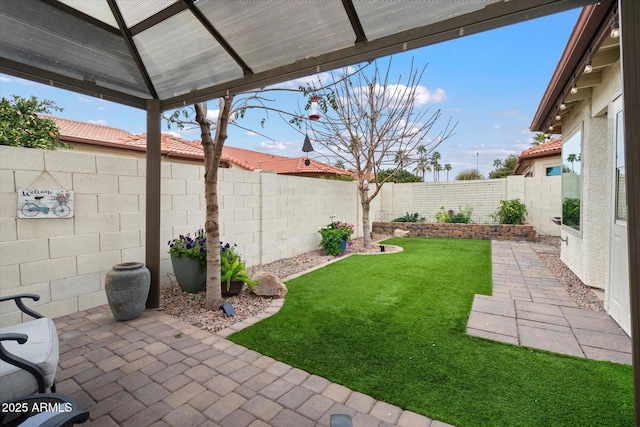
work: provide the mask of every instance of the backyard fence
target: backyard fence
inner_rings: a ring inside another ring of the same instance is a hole
[[[104,277],[114,264],[133,261],[145,262],[145,154],[125,151],[116,155],[63,150],[52,151],[0,146],[0,295],[28,292],[39,294],[38,310],[50,317],[57,317],[105,304]],[[333,217],[356,225],[356,237],[362,236],[362,213],[355,182],[349,182],[281,175],[265,171],[252,172],[239,169],[221,169],[218,186],[220,213],[221,240],[237,244],[248,266],[265,263],[319,249],[320,236],[317,229],[329,223]],[[552,207],[559,183],[511,177],[506,179],[469,182],[386,184],[371,205],[370,219],[377,220],[388,213],[417,212],[431,219],[441,206],[455,211],[468,203],[473,209],[472,221],[481,222],[499,206],[500,199],[519,198],[524,200],[529,210],[527,221],[543,234],[548,234],[548,217],[559,215],[560,197],[558,192],[557,199],[558,208]],[[160,276],[161,284],[169,284],[168,275],[172,270],[166,242],[182,234],[193,233],[204,224],[205,206],[202,162],[163,159],[161,179],[161,249]],[[48,217],[18,218],[18,188],[65,189],[73,193],[73,215]],[[0,323],[9,325],[21,321],[19,311],[0,312]]]

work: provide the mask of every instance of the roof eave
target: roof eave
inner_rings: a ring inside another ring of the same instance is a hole
[[[585,6],[578,18],[577,22],[543,96],[530,127],[531,132],[547,132],[548,128],[546,127],[549,115],[554,111],[572,80],[576,80],[582,72],[578,68],[586,51],[593,42],[594,37],[598,37],[603,21],[608,20],[614,7],[617,2],[610,0],[604,0],[596,4]]]

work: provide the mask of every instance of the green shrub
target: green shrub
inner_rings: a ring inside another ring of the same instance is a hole
[[[425,217],[420,217],[418,213],[419,212],[416,212],[412,214],[407,213],[403,216],[399,217],[392,220],[392,222],[423,222],[425,219]]]
[[[527,213],[526,205],[518,199],[506,200],[508,201],[501,200],[499,209],[492,215],[493,219],[502,224],[523,224]]]
[[[468,206],[464,208],[460,208],[460,211],[449,216],[449,220],[446,222],[455,223],[461,223],[468,224],[472,222],[471,216],[472,214],[472,208]]]
[[[472,222],[472,208],[468,206],[464,208],[460,208],[460,211],[456,213],[452,210],[446,211],[443,205],[436,214],[436,223],[461,223],[468,224]]]
[[[444,223],[449,222],[449,215],[446,210],[444,206],[441,206],[441,207],[436,214],[436,222],[439,223]]]

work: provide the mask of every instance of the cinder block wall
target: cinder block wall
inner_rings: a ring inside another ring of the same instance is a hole
[[[62,150],[47,151],[0,146],[0,296],[26,292],[39,294],[38,310],[50,317],[65,315],[106,303],[104,277],[114,264],[132,261],[145,262],[145,154],[127,152],[117,155],[86,153]],[[237,244],[248,266],[266,263],[317,249],[320,241],[318,228],[329,223],[333,217],[356,225],[356,236],[362,236],[362,211],[357,195],[357,183],[279,175],[268,172],[252,172],[235,169],[221,169],[218,188],[220,212],[221,240]],[[531,192],[524,178],[498,180],[434,183],[386,184],[371,206],[370,221],[394,219],[385,217],[416,211],[433,220],[440,206],[456,210],[469,204],[474,208],[473,220],[479,222],[496,209],[501,198],[516,195],[525,199],[528,206],[542,206],[539,214],[530,212],[529,222],[539,229],[546,218],[545,208],[554,213],[554,195],[543,188]],[[182,234],[193,233],[205,223],[204,168],[197,163],[163,159],[161,174],[161,253],[160,280],[162,285],[169,283],[169,274],[172,270],[166,242]],[[74,191],[74,217],[62,219],[17,219],[17,191],[18,187],[62,188]],[[3,303],[0,307],[0,325],[21,322],[21,315],[12,305]],[[541,218],[540,224],[535,222],[536,215]]]
[[[50,317],[65,315],[106,303],[104,277],[114,264],[132,261],[145,262],[145,155],[130,153],[116,156],[59,150],[47,151],[0,146],[0,296],[26,292],[40,294],[37,310]],[[317,229],[331,221],[331,215],[357,225],[357,235],[361,235],[356,183],[278,175],[268,172],[251,172],[235,169],[221,169],[218,186],[220,211],[221,240],[237,244],[249,266],[293,256],[319,248],[320,236]],[[161,175],[161,285],[170,282],[167,274],[172,270],[166,242],[180,234],[193,233],[205,223],[204,167],[194,163],[163,160]],[[17,219],[17,191],[19,187],[62,188],[74,191],[74,217],[61,219]],[[0,325],[21,322],[21,314],[11,303],[1,303],[0,308]]]
[[[456,212],[468,206],[472,208],[472,222],[480,224],[495,223],[491,216],[499,208],[501,200],[519,199],[527,205],[528,212],[526,222],[532,225],[541,235],[560,236],[560,228],[549,220],[551,216],[561,215],[560,177],[548,177],[526,178],[522,176],[510,176],[506,178],[482,180],[394,184],[382,193],[381,204],[374,218],[381,222],[390,221],[407,213],[417,213],[428,222],[436,222],[436,212],[443,206]]]

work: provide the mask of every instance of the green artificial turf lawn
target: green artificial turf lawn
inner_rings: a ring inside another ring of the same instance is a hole
[[[404,252],[377,256],[352,256],[287,282],[289,290],[284,306],[277,314],[231,336],[232,341],[291,365],[400,407],[458,426],[633,426],[632,366],[582,359],[490,341],[466,335],[465,330],[474,295],[491,293],[491,243],[487,241],[444,239],[408,238],[387,241],[404,247]]]

